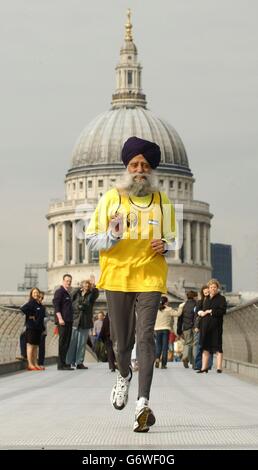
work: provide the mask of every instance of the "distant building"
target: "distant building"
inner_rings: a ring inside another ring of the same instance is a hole
[[[218,279],[221,284],[223,288],[226,292],[232,292],[232,249],[231,245],[222,244],[216,243],[211,243],[211,255],[212,273],[212,277]]]

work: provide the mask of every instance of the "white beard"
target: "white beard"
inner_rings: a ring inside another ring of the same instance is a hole
[[[117,187],[121,191],[133,196],[145,196],[152,193],[159,191],[157,183],[157,174],[153,169],[150,174],[148,173],[129,173],[127,168],[121,178],[120,182]],[[140,180],[134,178],[139,175],[145,178]]]

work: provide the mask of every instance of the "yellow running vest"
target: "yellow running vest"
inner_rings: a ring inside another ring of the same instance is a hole
[[[119,193],[115,188],[105,194],[99,203],[92,217],[87,233],[105,233],[108,229],[110,218],[117,213],[122,214],[124,231],[122,239],[109,249],[100,251],[100,263],[101,275],[97,284],[98,288],[114,291],[133,292],[144,292],[157,291],[167,293],[166,283],[167,277],[167,264],[164,256],[154,252],[150,244],[152,239],[167,238],[163,231],[163,205],[169,206],[169,210],[171,214],[169,230],[165,230],[171,234],[175,234],[175,223],[174,208],[165,194],[156,193],[143,197],[131,197],[121,194],[119,199]]]

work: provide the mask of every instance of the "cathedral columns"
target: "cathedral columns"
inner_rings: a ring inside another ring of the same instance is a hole
[[[194,241],[195,247],[195,254],[194,263],[199,264],[201,263],[200,252],[200,224],[201,223],[197,222],[195,224],[195,237]]]
[[[65,222],[63,222],[62,227],[62,260],[63,264],[67,264],[67,244],[67,223]]]
[[[84,255],[83,264],[89,264],[89,250],[86,244],[85,239],[84,242]]]
[[[191,264],[192,263],[191,244],[191,222],[187,220],[185,222],[185,229],[186,233],[185,240],[185,254],[184,259],[185,263]]]
[[[58,226],[57,222],[54,226],[54,264],[57,265],[58,263]]]
[[[78,262],[78,243],[76,235],[76,221],[72,221],[72,255],[71,264],[77,264]]]
[[[207,228],[208,228],[206,224],[204,222],[203,227],[203,235],[202,239],[203,245],[203,252],[202,263],[205,265],[209,264],[208,263],[208,253],[207,232]]]
[[[207,259],[209,267],[211,264],[211,255],[210,238],[210,226],[207,226],[207,248],[208,254],[207,252],[208,256]]]
[[[49,251],[48,264],[50,268],[53,264],[54,262],[54,225],[52,224],[48,226],[49,240]]]
[[[197,222],[199,221],[192,222],[184,219],[184,257],[183,262],[188,264],[192,264],[210,266],[211,262],[210,247],[210,227],[207,223]],[[175,259],[176,263],[178,259],[177,249],[175,252]]]
[[[77,221],[67,221],[49,224],[48,229],[48,239],[49,243],[48,256],[48,265],[50,268],[64,265],[72,264],[72,265],[80,263],[87,264],[89,263],[89,252],[84,239],[79,241],[76,234],[76,227]]]
[[[180,249],[175,249],[174,252],[174,257],[173,261],[176,263],[181,263],[180,253]]]

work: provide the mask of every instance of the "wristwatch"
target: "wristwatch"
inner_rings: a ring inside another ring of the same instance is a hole
[[[167,245],[167,241],[165,239],[161,239],[164,243],[164,252],[163,250],[162,254],[166,254],[168,252]]]

